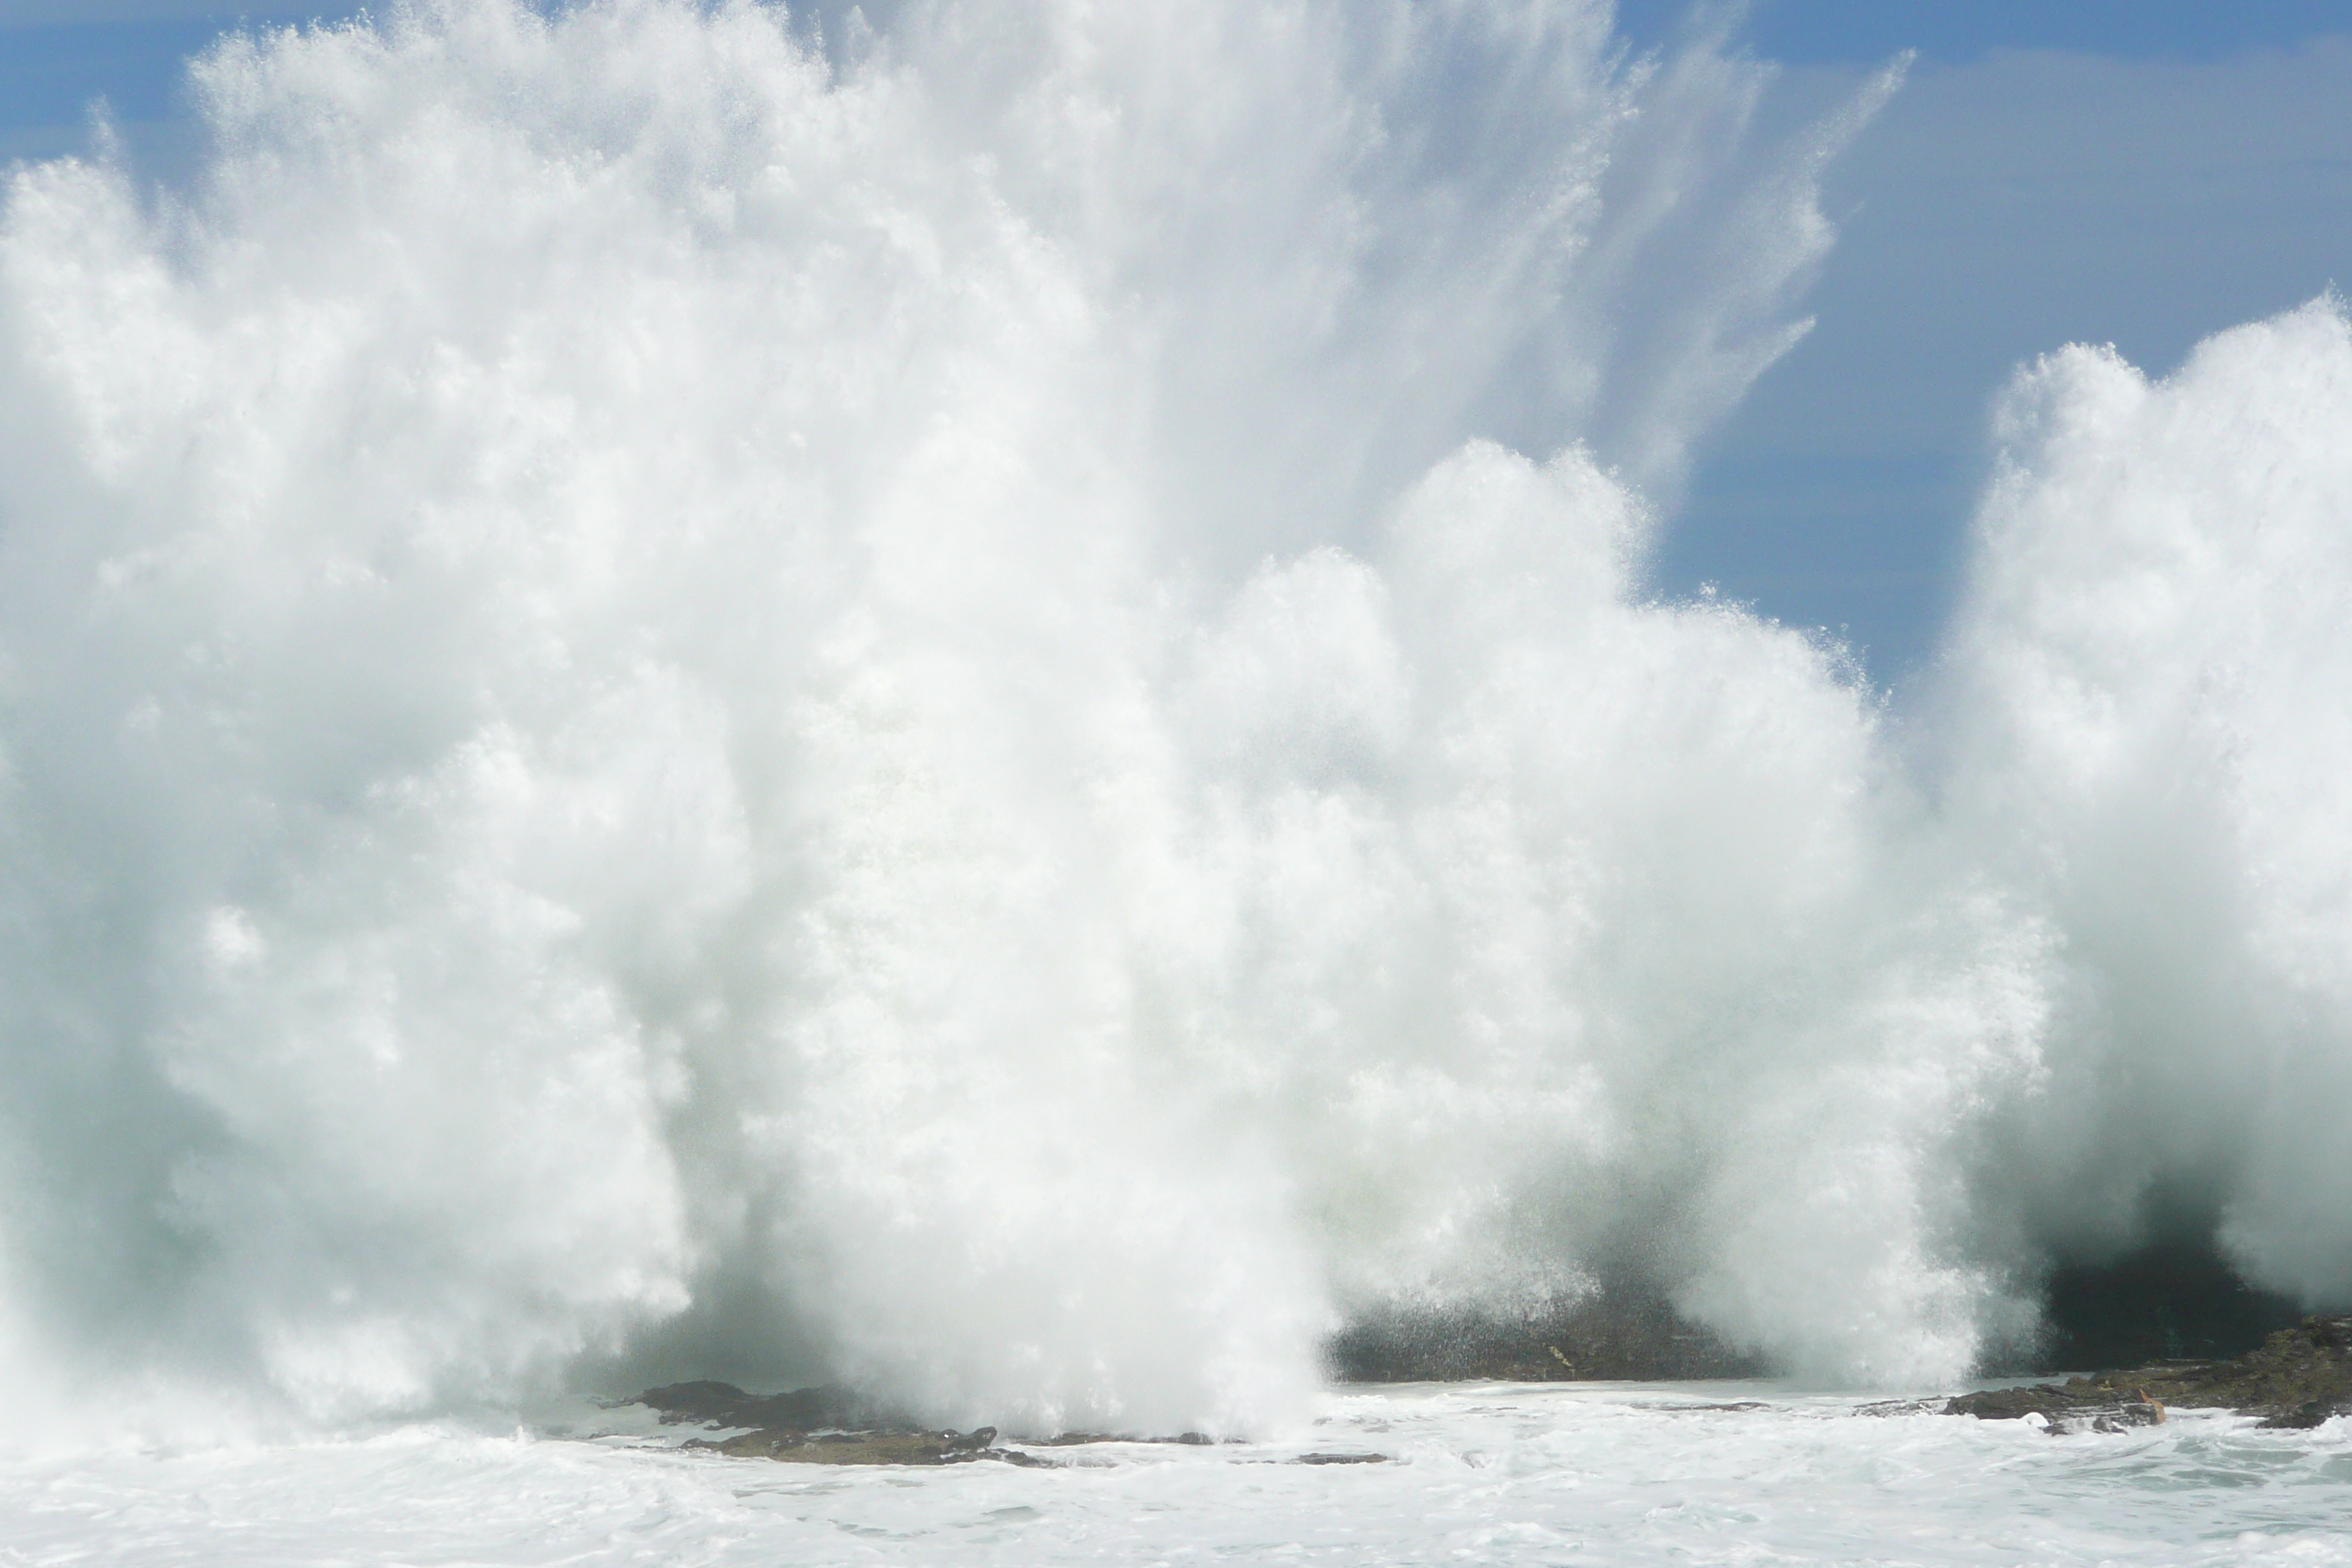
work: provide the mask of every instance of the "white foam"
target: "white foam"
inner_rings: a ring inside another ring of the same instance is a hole
[[[353,1554],[503,1565],[702,1560],[1052,1564],[1190,1555],[1376,1564],[1415,1560],[1545,1564],[1579,1554],[1613,1563],[1867,1563],[1906,1558],[1948,1563],[2339,1563],[2352,1559],[2346,1423],[2305,1432],[2259,1433],[2233,1416],[2176,1413],[2162,1427],[2054,1438],[2026,1425],[1910,1413],[1872,1418],[1842,1401],[1769,1386],[1480,1387],[1362,1391],[1317,1400],[1312,1423],[1262,1444],[1202,1447],[1120,1445],[1042,1450],[1052,1468],[982,1462],[938,1469],[824,1468],[659,1451],[635,1436],[592,1442],[438,1428],[396,1430],[370,1439],[280,1447],[85,1456],[69,1464],[0,1461],[0,1548],[36,1562],[72,1556],[98,1538],[121,1558],[258,1568]],[[1307,1454],[1387,1457],[1376,1463],[1300,1465]]]

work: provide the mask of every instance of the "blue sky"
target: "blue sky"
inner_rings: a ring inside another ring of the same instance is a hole
[[[1660,586],[1682,593],[1706,581],[1787,621],[1844,629],[1881,679],[1894,679],[1926,658],[1954,586],[1972,495],[1983,474],[1986,408],[2012,365],[2070,341],[2111,342],[2148,370],[2168,370],[2202,335],[2352,284],[2352,0],[1759,0],[1741,28],[1754,53],[1787,63],[1776,111],[1794,121],[1905,47],[1920,51],[1907,88],[1833,172],[1827,200],[1843,237],[1811,302],[1819,324],[1705,447],[1658,563]],[[46,156],[83,145],[89,100],[104,95],[142,159],[167,170],[174,158],[178,62],[225,25],[350,14],[356,6],[174,0],[0,0],[0,157]],[[1621,0],[1622,25],[1640,43],[1665,40],[1690,10],[1685,0]]]
[[[1872,62],[1909,47],[1936,62],[1958,65],[2002,49],[2068,50],[2126,58],[2215,59],[2257,47],[2290,45],[2321,35],[2352,29],[2352,0],[1754,0],[1743,31],[1759,54],[1793,64]],[[1688,0],[1619,0],[1620,26],[1645,43],[1666,36],[1690,9]]]
[[[2210,332],[2304,302],[2334,284],[2352,290],[2352,0],[2227,5],[2143,0],[1769,0],[1753,9],[1744,33],[1758,54],[1789,62],[1784,96],[1826,93],[1905,47],[1921,51],[1906,88],[1832,173],[1825,199],[1842,238],[1810,303],[1819,323],[1705,448],[1659,565],[1670,591],[1708,581],[1790,622],[1845,628],[1883,680],[1926,660],[1955,587],[1972,498],[1984,474],[1989,403],[2015,364],[2069,342],[2110,342],[2146,370],[2164,373]],[[1661,0],[1629,0],[1620,14],[1637,39],[1663,37],[1685,8]]]
[[[1819,322],[1701,453],[1690,496],[1659,563],[1669,589],[1707,579],[1786,619],[1849,628],[1883,679],[1925,658],[1953,589],[1972,497],[1983,476],[1988,405],[2014,365],[2068,342],[2109,342],[2150,373],[2169,371],[2202,336],[2306,301],[2332,285],[2352,291],[2352,6],[2278,6],[2273,31],[2258,31],[2259,6],[2200,35],[2183,26],[2114,30],[2103,53],[2049,49],[2027,26],[2007,45],[1976,33],[1945,38],[1953,58],[1925,53],[1904,90],[1831,174],[1824,201],[1842,235],[1810,304]],[[1821,59],[1789,71],[1786,91],[1829,84],[1861,68]],[[1798,58],[1843,47],[1829,38],[1787,39]],[[2336,11],[2339,32],[2296,37],[2324,9]]]

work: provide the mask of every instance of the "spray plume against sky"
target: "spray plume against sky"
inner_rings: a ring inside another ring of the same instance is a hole
[[[1918,52],[1905,89],[1824,175],[1824,206],[1840,237],[1805,308],[1815,327],[1704,440],[1661,539],[1655,580],[1676,594],[1710,583],[1774,617],[1843,636],[1882,683],[1909,679],[1929,658],[1949,608],[1987,458],[1986,405],[2013,366],[2065,342],[2113,342],[2137,364],[2168,370],[2204,335],[2296,305],[2347,273],[2342,236],[2352,227],[2351,24],[2338,0],[2082,0],[1926,5],[1865,0],[1760,0],[1738,14],[1733,43],[1780,68],[1759,110],[1773,126],[1803,123],[1906,50]],[[146,167],[180,178],[197,142],[181,81],[184,60],[227,27],[352,16],[350,4],[220,5],[212,0],[0,0],[0,155],[50,156],[86,146],[89,101],[101,98],[131,154]],[[1685,0],[1627,0],[1617,8],[1620,31],[1634,47],[1669,47],[1694,14]]]
[[[1937,653],[1893,697],[1860,652],[1690,573],[1737,471],[1835,306],[1838,173],[1967,72],[2058,69],[2044,58],[1769,66],[1723,16],[1625,39],[1596,3],[911,4],[865,10],[446,0],[208,46],[170,120],[16,168],[0,215],[0,1352],[20,1378],[132,1405],[340,1421],[687,1375],[856,1383],[948,1421],[1241,1431],[1295,1410],[1333,1330],[1399,1302],[1511,1313],[1577,1299],[1632,1249],[1690,1318],[1803,1375],[1863,1384],[1944,1380],[2031,1334],[2042,1272],[2140,1239],[2151,1194],[2189,1194],[2252,1281],[2315,1302],[2352,1300],[2352,856],[2336,788],[2352,754],[2352,330],[2319,273],[2155,374],[2053,332],[1997,399],[1965,547],[1889,622]],[[2336,44],[2163,66],[2341,81]]]

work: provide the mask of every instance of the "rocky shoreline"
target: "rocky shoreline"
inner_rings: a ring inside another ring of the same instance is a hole
[[[1989,1419],[2021,1419],[2056,1434],[2161,1423],[2168,1407],[2221,1409],[2260,1417],[2265,1428],[2309,1428],[2338,1415],[2352,1414],[2352,1315],[2310,1316],[2294,1327],[2274,1331],[2254,1352],[2226,1361],[2174,1360],[2129,1370],[2095,1373],[2053,1384],[1985,1391],[1955,1397],[1944,1405],[1944,1413]]]
[[[2231,1360],[2177,1360],[2032,1385],[1979,1391],[1939,1401],[1904,1401],[1860,1407],[1864,1415],[1927,1410],[1989,1420],[2019,1420],[2054,1435],[2116,1431],[2163,1423],[2168,1408],[2221,1409],[2261,1417],[2264,1428],[2305,1428],[2352,1411],[2352,1315],[2314,1316],[2272,1334],[2260,1348]],[[1194,1431],[1160,1439],[1077,1431],[1004,1447],[992,1426],[964,1432],[928,1428],[894,1415],[845,1389],[820,1387],[760,1396],[724,1383],[702,1381],[648,1390],[631,1402],[650,1407],[665,1426],[692,1425],[728,1433],[722,1437],[688,1439],[682,1447],[733,1457],[812,1464],[940,1466],[983,1461],[1034,1466],[1051,1462],[1028,1450],[1135,1442],[1205,1445],[1213,1439]],[[1454,1372],[1445,1380],[1566,1381],[1572,1378],[1681,1378],[1749,1374],[1750,1366],[1707,1342],[1693,1342],[1664,1321],[1629,1327],[1621,1317],[1498,1328],[1492,1339],[1461,1341],[1436,1363]],[[1285,1462],[1312,1464],[1381,1462],[1384,1455],[1312,1453]],[[1434,1337],[1404,1361],[1427,1379]]]

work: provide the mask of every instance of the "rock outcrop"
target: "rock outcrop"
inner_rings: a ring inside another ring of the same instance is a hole
[[[2262,1417],[2264,1427],[2314,1427],[2335,1415],[2352,1414],[2352,1315],[2309,1317],[2294,1327],[2273,1332],[2259,1349],[2229,1361],[2169,1361],[2135,1369],[2085,1374],[2058,1384],[1987,1391],[1955,1397],[1945,1405],[1945,1413],[1990,1419],[2026,1419],[2054,1433],[2116,1428],[2163,1421],[2166,1408],[2221,1408]]]

